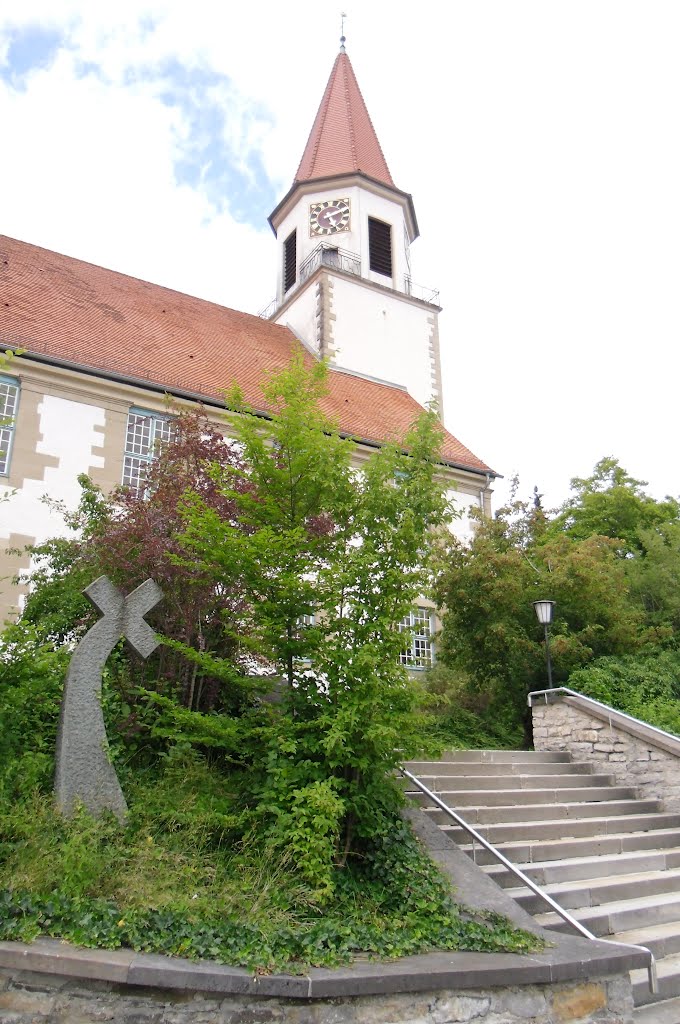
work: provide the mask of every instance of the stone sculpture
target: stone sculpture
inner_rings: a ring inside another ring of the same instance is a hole
[[[55,786],[56,803],[64,813],[70,814],[79,803],[96,816],[108,809],[122,819],[128,810],[114,767],[108,758],[108,746],[101,703],[102,671],[107,658],[121,637],[125,637],[141,657],[146,658],[159,646],[156,635],[143,618],[163,597],[161,590],[152,579],[148,579],[126,597],[106,576],[101,576],[85,589],[84,593],[103,616],[85,635],[74,651],[65,682],[57,740]]]

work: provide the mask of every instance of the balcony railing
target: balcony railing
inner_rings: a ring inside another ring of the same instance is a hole
[[[439,305],[439,289],[432,289],[419,285],[415,284],[409,276],[405,276],[404,283],[404,292],[408,295],[430,304]]]
[[[258,313],[258,317],[265,319],[269,319],[276,311],[278,307],[278,303],[276,297],[269,302],[267,306]]]
[[[320,243],[309,255],[300,266],[297,280],[286,294],[286,299],[321,266],[329,267],[361,278],[361,260],[358,254],[332,246],[327,243]],[[430,304],[439,305],[439,291],[415,284],[410,277],[405,276],[403,293]],[[279,304],[275,298],[257,315],[264,319],[270,319],[275,313]]]
[[[300,266],[299,277],[299,284],[303,283],[318,267],[322,265],[334,268],[356,276],[361,276],[361,261],[359,255],[336,247],[330,246],[326,243],[320,243]]]

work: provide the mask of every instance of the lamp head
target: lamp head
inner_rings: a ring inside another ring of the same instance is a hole
[[[553,616],[553,610],[555,605],[555,601],[547,600],[533,601],[533,605],[538,620],[541,625],[548,625],[552,622]]]

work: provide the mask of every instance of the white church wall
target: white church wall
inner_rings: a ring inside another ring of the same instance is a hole
[[[475,509],[480,509],[480,500],[479,495],[471,494],[458,490],[447,490],[447,497],[457,511],[461,513],[459,517],[453,520],[450,529],[457,539],[466,544],[470,543],[474,536],[475,520],[470,518],[470,510]]]
[[[56,465],[46,465],[42,479],[27,479],[0,504],[0,539],[8,540],[12,533],[20,532],[33,538],[37,544],[66,530],[63,518],[44,504],[40,499],[47,494],[52,499],[63,502],[69,510],[76,506],[80,492],[77,475],[94,468],[104,468],[103,456],[94,454],[93,449],[103,447],[106,416],[104,408],[45,395],[38,406],[40,439],[36,447],[36,453],[56,459]]]
[[[297,336],[303,340],[318,353],[317,304],[317,298],[316,285],[302,291],[295,302],[285,308],[276,322],[290,327]]]
[[[365,374],[405,386],[413,397],[422,405],[426,405],[434,396],[430,352],[431,320],[435,313],[390,294],[381,292],[346,278],[334,277],[332,307],[337,319],[333,323],[334,361],[339,365]]]

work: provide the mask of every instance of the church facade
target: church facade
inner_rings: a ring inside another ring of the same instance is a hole
[[[200,403],[218,423],[225,390],[237,381],[251,407],[268,415],[260,387],[265,372],[286,366],[301,343],[310,357],[327,359],[330,369],[326,409],[357,446],[357,455],[404,433],[422,407],[432,402],[442,412],[437,294],[416,289],[411,279],[409,251],[418,229],[412,197],[395,186],[343,46],[334,66],[292,187],[269,217],[280,255],[276,300],[258,318],[0,235],[0,349],[21,353],[0,369],[0,517],[0,622],[19,612],[22,592],[12,579],[31,566],[23,548],[66,531],[62,516],[43,500],[44,495],[73,509],[79,496],[78,475],[85,472],[107,492],[118,485],[138,487],[156,446],[170,431],[169,396],[179,406]],[[463,515],[455,529],[464,535],[470,527],[464,511],[473,505],[489,512],[494,471],[446,430],[440,469]]]

